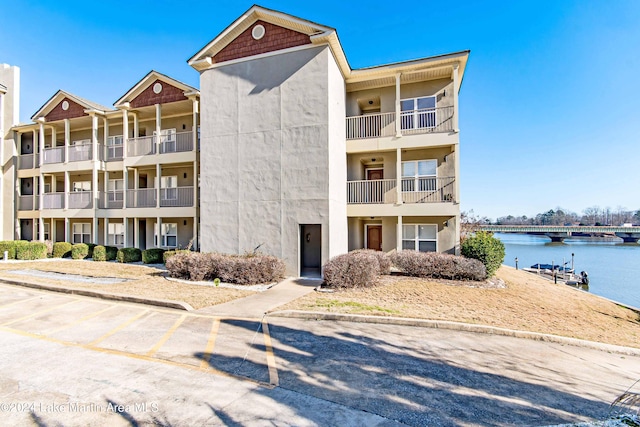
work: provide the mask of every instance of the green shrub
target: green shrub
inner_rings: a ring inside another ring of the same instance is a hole
[[[476,260],[453,255],[431,252],[421,252],[410,250],[403,250],[405,251],[396,252],[391,255],[391,260],[396,268],[408,276],[426,278],[434,278],[458,280],[467,280],[482,281],[487,277],[486,273],[486,269],[482,263]]]
[[[142,260],[141,250],[137,248],[122,248],[117,251],[116,258],[118,262],[125,263],[138,262]]]
[[[73,244],[66,242],[56,242],[53,246],[52,258],[63,258],[70,257],[71,255],[72,248]]]
[[[103,245],[98,245],[94,247],[93,251],[93,255],[92,257],[93,261],[103,262],[107,260],[107,254],[106,249]]]
[[[14,241],[0,241],[0,258],[4,259],[4,252],[7,251],[8,253],[8,259],[16,259],[16,242]]]
[[[463,256],[478,260],[484,264],[486,268],[488,277],[492,277],[504,260],[505,254],[505,248],[503,243],[492,235],[490,232],[478,231],[473,235],[465,239],[461,246],[461,252]]]
[[[108,261],[112,261],[117,259],[117,254],[119,250],[119,248],[114,246],[105,246],[106,250],[106,260]]]
[[[47,258],[47,246],[44,242],[32,241],[33,242],[18,241],[16,247],[16,259],[21,260],[31,260],[42,259]]]
[[[79,244],[74,244],[72,247],[71,255],[72,259],[76,260],[83,259],[88,257],[89,249],[88,245],[83,243],[77,243]]]
[[[148,264],[158,264],[163,262],[163,256],[166,250],[159,248],[153,248],[142,251],[141,255],[143,263]]]
[[[377,283],[381,270],[378,258],[374,251],[368,250],[357,250],[331,258],[324,266],[324,277],[326,286],[332,288],[360,288],[373,286]]]

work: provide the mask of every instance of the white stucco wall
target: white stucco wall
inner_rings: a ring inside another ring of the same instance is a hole
[[[203,72],[201,76],[201,250],[234,253],[250,251],[260,244],[263,252],[281,257],[286,261],[288,274],[297,275],[299,271],[299,232],[301,224],[320,224],[322,228],[322,264],[333,255],[347,251],[346,191],[346,164],[344,128],[345,106],[344,84],[328,47],[315,47],[219,66]]]

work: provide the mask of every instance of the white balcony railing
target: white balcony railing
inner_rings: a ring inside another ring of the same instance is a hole
[[[39,154],[23,154],[18,157],[18,169],[22,170],[25,169],[31,169],[39,167]]]
[[[130,138],[127,142],[127,156],[133,157],[138,156],[150,155],[155,153],[155,136],[143,136],[145,137]]]
[[[162,135],[160,143],[160,153],[185,152],[193,150],[193,132],[182,132],[169,135]]]
[[[194,206],[194,192],[193,187],[176,187],[172,188],[160,188],[160,207],[190,207]]]
[[[396,134],[395,123],[395,112],[387,113],[369,114],[360,116],[350,117],[347,118],[347,122],[346,139],[351,139],[372,138],[393,136]]]
[[[396,183],[398,182],[394,179],[384,179],[380,180],[371,180],[347,181],[347,203],[352,204],[372,204],[395,203],[397,198]]]
[[[24,211],[31,210],[35,210],[39,209],[38,202],[38,196],[34,195],[22,195],[18,197],[18,210]]]
[[[123,136],[122,135],[118,136],[112,136],[108,137],[107,142],[105,149],[105,157],[106,161],[121,160],[123,157]]]
[[[455,202],[455,197],[454,191],[455,189],[455,179],[452,177],[443,177],[439,178],[433,177],[427,178],[402,178],[402,198],[404,203],[421,203],[444,202]]]
[[[68,197],[69,209],[91,209],[93,206],[93,191],[79,191],[69,193]]]
[[[127,208],[139,208],[156,207],[156,198],[157,190],[154,188],[144,188],[146,189],[130,190],[126,190],[126,204]]]
[[[99,202],[99,209],[119,209],[123,208],[124,204],[124,191],[121,190],[117,191],[109,191],[100,193]]]
[[[400,131],[402,135],[421,134],[425,133],[448,132],[453,131],[453,117],[454,109],[452,105],[447,107],[443,107],[404,111],[400,112]],[[346,117],[346,137],[348,140],[369,138],[388,137],[396,135],[396,116],[395,112]]]
[[[64,147],[54,147],[52,148],[48,148],[44,149],[43,154],[43,164],[49,164],[64,163]]]
[[[64,209],[65,193],[63,192],[59,192],[55,193],[46,193],[42,195],[42,209]]]
[[[402,202],[408,203],[455,202],[455,178],[451,177],[434,178],[401,178],[401,188]],[[373,180],[347,181],[347,204],[383,204],[396,203],[397,199],[397,181],[394,179],[385,179],[381,180]]]
[[[68,150],[69,162],[82,161],[92,160],[93,151],[93,147],[91,142],[68,146]]]

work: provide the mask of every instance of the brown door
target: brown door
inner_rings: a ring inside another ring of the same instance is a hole
[[[384,199],[383,189],[381,183],[369,183],[368,202],[371,203],[382,203]],[[383,180],[383,169],[367,169],[367,180]]]
[[[379,180],[383,179],[383,169],[368,169],[367,172],[367,180]]]
[[[373,226],[371,225],[367,227],[367,249],[370,249],[378,251],[382,250],[382,225]]]

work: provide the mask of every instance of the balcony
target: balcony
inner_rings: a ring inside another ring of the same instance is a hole
[[[105,147],[106,151],[105,155],[106,161],[113,161],[122,160],[123,158],[123,154],[124,150],[123,145],[122,143],[118,144],[114,144],[108,145]]]
[[[43,164],[56,164],[64,162],[64,147],[55,147],[49,148],[44,149],[43,154]]]
[[[193,151],[193,132],[181,132],[167,135],[161,135],[159,146],[160,154]],[[131,157],[155,154],[158,149],[158,138],[155,136],[147,136],[128,139],[127,156]]]
[[[55,193],[46,193],[42,195],[42,209],[64,209],[65,196],[65,192],[59,192]]]
[[[68,197],[69,209],[93,209],[93,192],[89,191],[79,191],[75,192],[69,193]]]
[[[430,177],[428,178],[401,178],[401,192],[402,202],[409,204],[430,203],[455,202],[455,178],[451,177],[444,177],[440,178]],[[393,179],[352,181],[347,182],[347,204],[389,204],[396,203],[398,194],[397,189],[397,180]]]
[[[124,205],[124,191],[109,191],[100,193],[99,202],[99,209],[122,209]]]
[[[194,187],[174,187],[172,188],[160,188],[160,207],[194,207]],[[147,188],[149,189],[127,190],[127,197],[126,204],[127,208],[152,208],[157,206],[157,189],[153,188]]]
[[[72,145],[68,147],[68,154],[69,158],[68,161],[71,162],[92,160],[93,154],[93,147],[91,142],[87,142],[89,143],[84,143]],[[59,163],[58,161],[54,163]]]
[[[429,108],[425,109],[402,111],[400,114],[400,131],[402,135],[409,135],[444,132],[450,132],[454,131],[453,122],[454,107],[450,106],[448,107]],[[395,112],[346,117],[346,140],[388,137],[396,136],[396,122],[397,118]]]
[[[39,167],[39,154],[23,154],[18,157],[18,169],[20,170],[33,169]]]
[[[38,202],[39,198],[35,195],[22,195],[18,197],[18,210],[21,211],[38,210],[39,208]]]

